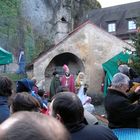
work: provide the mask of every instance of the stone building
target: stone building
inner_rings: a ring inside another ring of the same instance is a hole
[[[119,5],[105,8],[96,9],[89,12],[85,14],[86,15],[82,18],[81,23],[86,21],[89,20],[91,21],[99,27],[116,36],[123,40],[124,40],[129,43],[131,43],[132,37],[135,37],[137,30],[137,23],[139,22],[140,18],[140,1],[138,2],[136,2]]]
[[[71,73],[73,73],[76,78],[76,75],[79,70],[85,73],[86,75],[87,83],[89,86],[88,92],[89,94],[98,93],[100,92],[101,84],[104,73],[102,68],[102,64],[117,54],[124,50],[124,48],[131,48],[131,46],[114,36],[101,29],[89,21],[87,21],[72,32],[65,38],[55,46],[49,50],[50,51],[45,52],[32,63],[33,72],[33,76],[39,81],[45,80],[46,88],[47,92],[49,90],[50,82],[50,81],[52,77],[52,73],[55,68],[59,68],[63,66],[63,64],[67,64],[69,66]]]

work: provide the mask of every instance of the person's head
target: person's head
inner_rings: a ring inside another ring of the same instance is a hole
[[[84,85],[85,83],[85,74],[83,72],[79,72],[78,77],[77,75],[76,81],[78,85],[81,84],[79,85]]]
[[[112,85],[112,87],[122,91],[125,92],[129,89],[129,84],[130,80],[128,76],[122,73],[118,73],[114,75],[112,81],[111,87]]]
[[[46,92],[42,89],[39,89],[38,91],[38,95],[41,97],[43,97],[45,93]]]
[[[84,110],[81,102],[77,95],[71,92],[62,92],[55,95],[50,105],[50,110],[49,114],[54,117],[61,121],[68,129],[83,122],[84,118]]]
[[[69,74],[70,72],[70,71],[67,65],[65,64],[64,63],[63,67],[65,74]]]
[[[0,136],[0,140],[70,140],[70,138],[69,134],[62,124],[60,122],[53,118],[36,112],[20,112],[13,114],[11,117],[1,124],[0,128],[1,130]]]
[[[53,73],[54,78],[55,77],[59,77],[59,75],[57,71],[55,70]]]
[[[85,74],[83,72],[79,72],[79,74],[78,74],[80,79],[82,79],[82,81],[85,77]]]
[[[13,98],[11,105],[12,113],[14,113],[20,111],[38,111],[40,107],[40,104],[37,99],[26,92],[21,92],[23,93],[17,93]]]
[[[118,67],[119,72],[124,74],[128,76],[129,76],[129,69],[130,69],[127,65],[123,64]]]
[[[7,96],[7,97],[11,96],[12,92],[12,82],[8,77],[4,76],[0,76],[0,96]]]
[[[33,88],[34,84],[33,80],[27,79],[28,78],[24,78],[20,80],[19,80],[16,85],[16,90],[17,94],[19,92],[31,92],[32,88]]]
[[[24,55],[24,50],[21,50],[20,54],[21,52],[21,55]]]

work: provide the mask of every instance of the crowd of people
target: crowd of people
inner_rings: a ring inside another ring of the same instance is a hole
[[[126,65],[121,65],[117,68],[119,72],[113,76],[112,83],[110,87],[108,88],[108,92],[104,102],[105,108],[106,110],[110,128],[140,128],[140,101],[139,103],[140,95],[140,76],[137,75],[132,68],[131,68]]]
[[[83,72],[79,72],[75,81],[74,77],[71,73],[67,65],[64,65],[63,68],[65,73],[60,79],[58,71],[53,71],[53,77],[50,86],[50,94],[46,95],[44,89],[39,89],[36,85],[36,80],[34,79],[31,80],[26,78],[19,80],[16,84],[16,91],[14,91],[12,85],[12,81],[8,78],[0,75],[0,140],[42,140],[93,140],[91,139],[100,140],[116,140],[118,139],[111,129],[118,128],[136,128],[140,127],[140,123],[139,119],[140,115],[140,106],[139,102],[140,92],[140,86],[135,87],[133,93],[129,92],[132,86],[135,79],[138,80],[138,76],[133,78],[124,72],[126,67],[127,66],[121,66],[118,68],[119,72],[113,76],[112,83],[108,89],[108,93],[104,101],[105,108],[107,113],[107,117],[109,122],[109,127],[103,126],[99,124],[97,118],[92,114],[95,110],[93,105],[91,103],[91,99],[86,93],[88,87],[86,84],[85,74]]]

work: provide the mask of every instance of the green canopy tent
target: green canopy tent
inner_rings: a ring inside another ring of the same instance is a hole
[[[106,95],[108,86],[111,84],[112,77],[118,72],[118,67],[121,61],[121,63],[128,63],[129,57],[130,59],[130,54],[121,52],[122,53],[120,53],[112,58],[106,62],[102,64],[102,66],[105,72],[104,86],[103,93],[104,91],[104,95]]]
[[[9,52],[0,47],[0,65],[5,65],[13,62],[13,58],[12,53]]]

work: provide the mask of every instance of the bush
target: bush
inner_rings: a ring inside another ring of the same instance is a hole
[[[2,76],[6,76],[10,78],[13,82],[15,82],[23,78],[27,78],[27,75],[26,74],[22,74],[10,73],[1,73]]]

